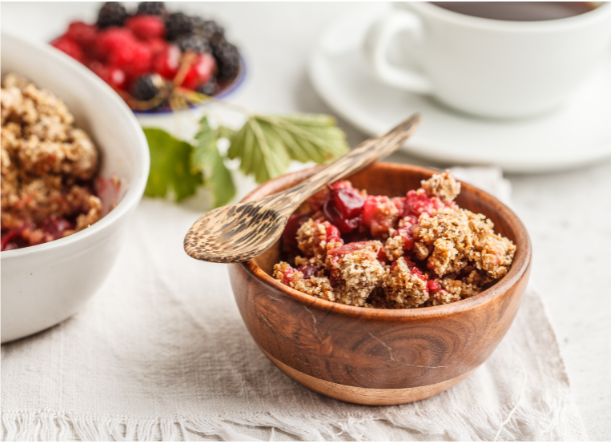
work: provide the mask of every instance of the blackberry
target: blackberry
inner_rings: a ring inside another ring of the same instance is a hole
[[[142,2],[138,4],[136,15],[148,15],[159,16],[165,19],[169,14],[165,7],[165,2],[151,2]]]
[[[222,41],[216,42],[212,45],[213,53],[217,63],[217,75],[218,79],[223,80],[234,78],[240,70],[240,58],[238,50],[235,46],[223,39]]]
[[[194,28],[194,32],[202,35],[210,41],[218,40],[224,38],[224,29],[220,26],[213,20],[209,20],[205,21],[199,17],[193,17]]]
[[[192,18],[182,13],[179,12],[170,14],[166,22],[166,36],[167,40],[172,41],[176,40],[178,37],[191,34],[193,31],[193,22]]]
[[[134,83],[131,89],[131,94],[135,100],[146,101],[150,100],[154,98],[158,95],[160,91],[158,87],[156,86],[156,82],[152,75],[146,75],[137,79]]]
[[[123,5],[117,2],[106,2],[98,12],[97,24],[98,28],[102,29],[114,26],[120,27],[124,25],[124,21],[125,22],[129,15]]]
[[[190,35],[184,35],[177,38],[175,42],[183,52],[190,50],[196,53],[212,52],[207,39],[201,35],[195,34]]]
[[[199,93],[210,96],[214,95],[217,91],[218,90],[218,86],[215,78],[213,76],[207,83],[199,87],[197,90]]]

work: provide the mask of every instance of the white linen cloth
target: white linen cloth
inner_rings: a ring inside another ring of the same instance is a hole
[[[556,339],[540,297],[532,286],[528,289],[514,324],[489,360],[458,386],[427,400],[402,406],[370,407],[342,403],[311,392],[282,374],[259,350],[245,328],[235,304],[224,265],[194,261],[182,249],[182,237],[199,214],[189,209],[158,200],[143,200],[135,214],[116,265],[102,289],[79,314],[52,329],[2,347],[2,440],[198,440],[202,439],[251,440],[267,439],[348,440],[531,440],[587,440],[583,423],[571,396],[569,382]],[[509,186],[496,169],[455,169],[455,175],[508,199]]]

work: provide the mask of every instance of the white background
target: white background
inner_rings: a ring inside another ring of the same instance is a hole
[[[611,161],[570,172],[541,175],[508,175],[514,190],[513,201],[516,210],[528,227],[534,246],[534,265],[533,278],[541,289],[556,329],[573,387],[573,393],[581,412],[590,438],[598,440],[611,439],[611,385],[609,374],[611,356]],[[308,55],[319,33],[326,23],[355,6],[349,3],[209,3],[203,4],[192,3],[173,8],[192,11],[220,21],[245,55],[249,70],[245,85],[228,99],[258,111],[280,112],[299,111],[331,113],[313,90],[306,73]],[[2,28],[33,40],[49,40],[61,33],[71,19],[93,20],[99,5],[92,3],[2,3]],[[447,165],[426,163],[403,154],[395,154],[390,160],[443,167]],[[350,144],[355,145],[366,137],[341,122],[348,135]]]

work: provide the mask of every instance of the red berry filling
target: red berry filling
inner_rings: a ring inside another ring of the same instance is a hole
[[[375,236],[381,235],[389,232],[398,216],[399,212],[391,199],[385,196],[368,196],[364,203],[362,215],[362,224],[370,229],[371,234]]]
[[[362,213],[365,199],[348,181],[340,181],[330,186],[328,195],[323,207],[323,212],[325,216],[330,222],[338,227],[341,233],[349,233],[357,229],[361,221]]]
[[[296,238],[297,232],[302,223],[309,219],[309,215],[306,214],[304,215],[295,214],[290,217],[284,230],[282,235],[283,251],[291,253],[298,253],[299,251]]]

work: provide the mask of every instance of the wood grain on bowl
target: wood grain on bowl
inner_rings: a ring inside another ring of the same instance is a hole
[[[469,299],[441,306],[401,310],[367,309],[334,303],[307,295],[282,284],[270,276],[273,265],[279,260],[279,242],[259,257],[244,263],[230,265],[229,270],[235,298],[248,330],[260,348],[281,370],[297,381],[318,392],[345,401],[367,404],[394,404],[423,399],[445,390],[466,377],[489,357],[509,328],[517,312],[528,281],[531,256],[530,242],[524,226],[508,208],[487,193],[465,183],[457,201],[462,208],[484,214],[494,222],[496,232],[510,238],[517,246],[516,256],[508,274],[489,289]],[[365,189],[371,194],[398,196],[418,187],[421,180],[429,178],[436,171],[407,165],[377,163],[367,169],[349,177],[355,187]],[[280,191],[301,181],[316,171],[310,169],[269,181],[244,199],[251,200]]]

